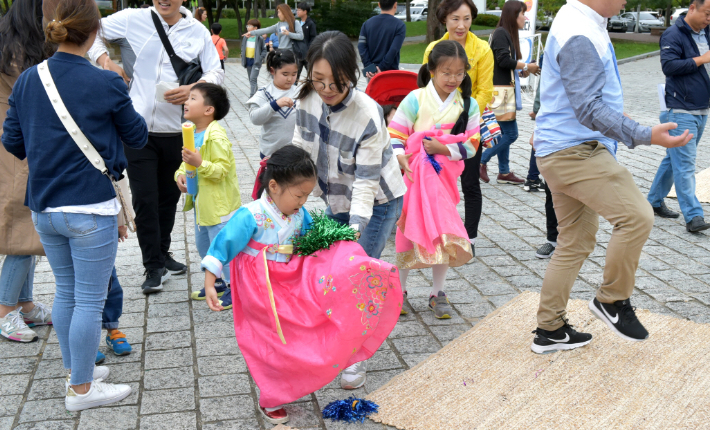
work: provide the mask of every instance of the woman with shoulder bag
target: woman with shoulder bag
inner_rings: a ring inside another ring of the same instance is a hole
[[[43,0],[43,11],[48,23],[45,29],[46,41],[58,45],[57,52],[48,60],[23,72],[19,77],[10,98],[2,142],[8,152],[28,162],[29,174],[26,202],[32,212],[32,220],[40,238],[56,280],[56,292],[52,312],[54,326],[58,338],[64,366],[70,374],[65,404],[68,411],[77,411],[120,401],[131,393],[130,386],[105,383],[109,368],[93,366],[101,334],[101,318],[117,250],[117,217],[122,207],[113,182],[120,177],[127,164],[122,145],[137,149],[145,146],[148,135],[146,123],[134,109],[123,79],[115,73],[98,69],[83,57],[96,39],[101,16],[94,0]],[[95,167],[104,165],[104,174]]]
[[[0,254],[6,254],[0,274],[0,334],[11,341],[30,342],[38,339],[38,334],[27,325],[35,326],[52,324],[51,310],[42,303],[33,302],[33,280],[37,255],[45,254],[31,219],[31,212],[24,204],[28,173],[28,166],[26,160],[19,160],[0,146],[0,241]],[[42,27],[42,0],[16,0],[0,23],[0,117],[3,121],[9,108],[8,101],[14,84],[21,72],[39,63],[51,55],[51,46],[45,43]]]
[[[493,93],[493,74],[494,62],[492,52],[487,42],[479,38],[469,30],[473,21],[477,16],[477,9],[472,0],[445,0],[437,7],[436,16],[440,23],[446,26],[447,32],[440,40],[430,43],[424,54],[423,63],[427,64],[430,53],[437,44],[445,40],[457,41],[465,50],[470,66],[467,72],[472,82],[472,96],[477,102],[482,116],[491,100]],[[464,197],[465,217],[464,223],[475,257],[475,250],[474,246],[482,211],[482,198],[479,175],[481,158],[484,145],[480,144],[474,157],[464,159],[465,168],[461,176],[461,186]],[[483,138],[486,124],[481,120],[481,134]],[[485,139],[481,139],[481,143],[485,143]]]
[[[494,68],[493,79],[494,89],[493,100],[490,105],[496,115],[502,134],[498,144],[484,151],[481,160],[480,177],[483,182],[489,183],[487,164],[493,156],[498,156],[499,170],[496,182],[504,184],[522,184],[526,182],[510,171],[509,162],[510,146],[518,139],[518,128],[516,120],[516,111],[522,109],[520,98],[520,85],[517,76],[518,70],[522,70],[520,75],[524,77],[529,73],[539,74],[539,66],[534,63],[527,64],[521,61],[522,56],[520,48],[518,31],[524,27],[526,6],[523,2],[516,1],[505,3],[501,13],[501,18],[496,29],[489,39],[494,58]]]

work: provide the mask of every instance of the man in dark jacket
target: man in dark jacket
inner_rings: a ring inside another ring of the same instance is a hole
[[[708,45],[710,38],[710,1],[695,0],[690,5],[686,18],[679,17],[674,25],[664,32],[660,40],[662,70],[666,77],[665,96],[666,110],[661,111],[660,122],[676,122],[679,128],[670,131],[670,135],[679,135],[687,129],[694,136],[686,146],[666,149],[666,154],[660,165],[647,198],[657,216],[668,218],[677,218],[679,214],[668,209],[663,201],[675,182],[678,201],[686,223],[687,231],[695,233],[710,228],[710,224],[704,221],[703,209],[695,194],[695,164],[698,144],[703,133],[710,107],[710,53]]]
[[[362,25],[358,43],[358,49],[364,68],[372,65],[376,66],[375,72],[366,72],[366,78],[370,79],[378,72],[389,70],[399,70],[400,51],[406,35],[406,25],[394,16],[397,10],[397,2],[392,0],[383,0],[378,3],[382,13],[371,18]]]
[[[312,7],[305,1],[297,4],[297,15],[300,20],[306,45],[309,47],[317,35],[317,31],[315,22],[309,15]],[[302,69],[307,66],[307,62],[304,60],[299,64],[298,71],[298,77],[300,77]]]

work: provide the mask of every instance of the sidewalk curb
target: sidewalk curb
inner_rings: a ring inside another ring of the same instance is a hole
[[[655,51],[630,57],[620,60],[617,61],[617,64],[620,65],[652,57],[659,56],[660,54],[660,50],[656,51]]]

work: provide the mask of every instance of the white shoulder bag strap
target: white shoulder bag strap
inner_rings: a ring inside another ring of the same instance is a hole
[[[38,65],[38,74],[55,111],[67,131],[82,152],[87,158],[93,166],[109,179],[113,185],[122,207],[122,211],[126,224],[133,233],[135,230],[134,220],[130,209],[127,209],[127,203],[124,198],[122,191],[116,180],[109,172],[102,157],[77,125],[66,108],[54,82],[48,67],[47,59]]]

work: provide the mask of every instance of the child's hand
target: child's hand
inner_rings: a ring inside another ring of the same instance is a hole
[[[128,238],[128,230],[127,226],[119,226],[118,228],[119,242],[123,242],[124,240]]]
[[[293,107],[294,103],[294,101],[289,97],[283,97],[277,100],[277,105],[280,107],[289,107],[289,108]]]
[[[188,164],[192,166],[197,167],[201,166],[203,160],[198,150],[192,151],[188,149],[183,147],[182,156],[183,161]]]
[[[451,154],[448,148],[444,145],[439,142],[436,138],[432,137],[433,138],[425,138],[422,143],[424,147],[426,152],[431,155],[442,154],[440,155],[450,156]]]
[[[186,175],[179,175],[176,182],[179,189],[182,193],[187,193],[186,179]]]
[[[414,182],[411,175],[412,171],[409,165],[409,158],[411,158],[412,154],[401,154],[396,156],[399,163],[400,167],[405,173],[408,178],[411,182]]]
[[[212,272],[205,270],[205,299],[209,308],[213,311],[219,312],[225,309],[221,306],[216,290],[214,286],[216,280],[216,276]]]

